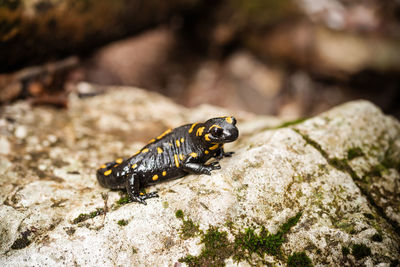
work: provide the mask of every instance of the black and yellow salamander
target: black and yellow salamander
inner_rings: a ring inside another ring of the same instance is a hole
[[[157,192],[153,192],[145,194],[141,192],[144,187],[170,179],[179,178],[189,173],[210,175],[212,170],[216,170],[221,168],[218,161],[209,164],[205,164],[210,158],[214,157],[218,159],[231,156],[233,152],[224,152],[223,144],[235,141],[238,138],[239,132],[236,126],[236,119],[231,116],[210,119],[203,123],[197,123],[184,125],[174,129],[169,129],[155,139],[150,140],[148,144],[129,158],[125,159],[121,158],[103,165],[97,170],[97,178],[101,186],[112,189],[126,189],[130,197],[131,201],[134,201],[146,204],[145,200],[154,197],[158,197]]]

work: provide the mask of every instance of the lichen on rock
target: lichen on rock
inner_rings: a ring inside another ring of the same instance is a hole
[[[400,123],[385,115],[372,104],[362,101],[349,103],[307,120],[284,124],[278,119],[208,106],[186,109],[157,94],[138,89],[116,88],[106,94],[83,99],[71,94],[69,110],[57,110],[30,106],[25,102],[19,102],[5,107],[0,119],[1,146],[6,148],[0,155],[0,245],[0,266],[35,265],[82,265],[89,266],[140,265],[147,266],[170,265],[197,260],[204,254],[218,264],[232,266],[237,262],[254,264],[287,265],[302,263],[306,265],[368,265],[391,264],[399,258],[399,186],[399,169],[396,161],[400,152]],[[225,147],[227,151],[235,151],[233,157],[220,160],[222,169],[208,175],[189,175],[183,178],[156,185],[146,190],[159,192],[160,198],[149,200],[147,206],[136,203],[128,203],[121,193],[100,187],[95,178],[95,169],[106,161],[131,155],[147,141],[165,129],[222,115],[236,115],[241,135],[238,141]],[[184,224],[192,233],[183,231]],[[270,243],[271,237],[277,237],[275,242]]]

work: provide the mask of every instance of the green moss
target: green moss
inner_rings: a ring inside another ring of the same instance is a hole
[[[183,257],[178,260],[180,262],[185,263],[189,266],[203,266],[200,263],[200,257],[198,256],[194,256],[190,254],[186,255],[188,256]]]
[[[375,242],[382,242],[383,240],[383,238],[381,234],[379,233],[375,233],[372,237],[371,235],[371,240]]]
[[[364,154],[360,147],[356,147],[348,149],[347,154],[347,159],[350,160],[351,160],[355,158],[363,156]]]
[[[276,127],[275,128],[275,129],[284,128],[290,126],[299,124],[307,120],[309,118],[301,118],[294,120],[282,123],[282,124]]]
[[[220,231],[218,227],[210,226],[208,230],[204,234],[201,238],[201,242],[199,243],[204,244],[201,252],[198,256],[188,255],[178,260],[187,264],[189,266],[225,266],[224,260],[231,256],[233,252],[232,244],[227,237],[228,233],[225,231]]]
[[[112,207],[113,210],[117,210],[118,209],[122,206],[131,202],[131,200],[128,194],[122,194],[119,200],[118,199]]]
[[[348,247],[344,246],[343,245],[341,250],[343,255],[346,256],[349,254],[350,254],[350,249]]]
[[[354,244],[352,247],[352,255],[358,260],[371,255],[371,249],[367,246],[363,244]]]
[[[387,170],[385,166],[381,164],[376,164],[378,165],[373,166],[370,170],[366,175],[367,176],[377,177],[381,177],[383,172],[386,170]]]
[[[352,223],[346,222],[342,222],[337,225],[337,227],[348,233],[353,234],[355,233],[354,228],[354,224]]]
[[[119,226],[126,226],[128,223],[128,221],[123,219],[121,220],[120,220],[117,222]]]
[[[287,263],[288,267],[309,267],[313,266],[311,259],[307,256],[305,252],[296,252],[294,253],[288,257],[288,259]]]
[[[257,235],[257,229],[253,228],[246,228],[244,232],[240,231],[235,235],[235,253],[234,258],[237,262],[243,259],[249,259],[252,253],[257,253],[262,259],[265,254],[277,256],[280,256],[281,252],[280,248],[285,239],[284,240],[284,235],[289,232],[292,227],[297,224],[302,214],[303,213],[299,212],[295,216],[290,218],[281,226],[279,231],[275,234],[270,233],[262,226],[259,230]]]
[[[389,157],[385,157],[383,161],[381,163],[384,167],[388,169],[393,168],[400,172],[400,160],[396,160]]]
[[[98,208],[94,211],[89,213],[83,213],[78,216],[78,217],[73,220],[73,224],[76,224],[82,222],[100,215],[105,214],[105,210],[102,208]]]
[[[286,234],[291,228],[297,224],[302,214],[302,212],[298,212],[294,217],[289,218],[289,220],[280,227],[280,231],[284,234]]]
[[[244,232],[240,232],[236,235],[234,243],[235,253],[233,258],[235,261],[248,260],[250,259],[252,254],[255,253],[263,258],[265,254],[277,256],[281,254],[280,248],[284,240],[281,231],[274,235],[270,233],[262,226],[258,235],[255,228],[246,228]]]
[[[176,218],[181,219],[182,221],[182,225],[179,233],[181,237],[181,238],[186,239],[193,237],[200,233],[201,233],[201,231],[198,224],[195,223],[190,219],[189,218],[185,220],[184,218],[184,214],[182,210],[177,210],[175,214]]]
[[[120,199],[116,202],[116,204],[121,205],[123,205],[131,202],[130,199],[131,198],[127,195],[122,195]]]
[[[360,180],[360,179],[348,163],[347,159],[341,159],[334,157],[335,158],[330,158],[328,157],[327,159],[329,164],[335,168],[342,171],[349,173],[351,177],[355,180]]]
[[[175,214],[176,218],[181,219],[183,219],[184,215],[183,211],[181,210],[177,210]]]
[[[181,230],[180,235],[183,239],[187,239],[195,236],[201,232],[199,228],[199,225],[194,223],[191,219],[187,219],[189,220],[183,220],[183,224]]]
[[[302,213],[298,213],[295,217],[290,218],[281,226],[276,234],[272,234],[262,225],[260,228],[250,227],[243,230],[237,230],[230,221],[226,223],[230,232],[235,237],[233,242],[228,240],[228,232],[219,230],[216,226],[210,226],[205,233],[199,230],[197,225],[196,233],[201,233],[201,243],[204,245],[201,252],[198,256],[188,255],[178,260],[187,264],[190,266],[224,266],[225,259],[231,257],[238,262],[244,260],[251,261],[253,253],[258,255],[262,260],[266,254],[276,256],[282,258],[283,254],[281,250],[281,246],[285,240],[284,235],[288,233],[293,226],[298,223]],[[182,211],[178,210],[175,215],[183,221],[181,231],[181,235],[187,231],[187,224],[193,224],[192,220],[183,220],[184,215]]]
[[[76,229],[72,227],[65,227],[64,229],[69,236],[71,236],[75,233]]]
[[[88,214],[81,213],[78,217],[73,220],[74,225],[75,224],[86,220],[89,218]]]

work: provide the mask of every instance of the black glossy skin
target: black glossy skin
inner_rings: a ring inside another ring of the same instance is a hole
[[[221,169],[218,161],[205,165],[208,160],[213,157],[220,159],[226,156],[231,156],[233,152],[224,153],[223,144],[235,141],[239,135],[235,117],[220,117],[210,119],[203,123],[187,124],[172,130],[168,130],[157,138],[152,140],[144,147],[131,157],[126,159],[117,159],[116,161],[107,163],[97,170],[97,178],[100,184],[104,187],[112,189],[126,189],[132,201],[134,201],[146,204],[145,199],[155,197],[159,197],[156,192],[145,194],[141,193],[142,189],[147,186],[170,179],[179,178],[189,173],[210,175],[212,170]]]

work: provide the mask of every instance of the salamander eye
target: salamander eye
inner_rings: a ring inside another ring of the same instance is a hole
[[[214,127],[211,129],[211,134],[216,137],[221,137],[223,133],[223,129],[222,128]]]

